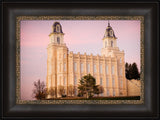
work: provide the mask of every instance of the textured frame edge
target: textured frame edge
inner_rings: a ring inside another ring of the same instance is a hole
[[[144,16],[17,16],[16,19],[16,104],[144,104]],[[141,66],[140,64],[141,72],[141,78],[140,76],[141,84],[141,91],[140,100],[20,100],[20,21],[23,20],[140,20],[140,58],[141,58],[140,60]]]

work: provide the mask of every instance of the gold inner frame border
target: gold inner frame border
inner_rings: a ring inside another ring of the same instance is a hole
[[[16,104],[144,104],[144,16],[17,16],[16,19]],[[140,58],[141,67],[140,65],[141,70],[140,71],[141,91],[140,100],[21,100],[20,97],[20,75],[20,21],[22,21],[23,20],[141,20],[140,33],[140,55],[141,60]]]

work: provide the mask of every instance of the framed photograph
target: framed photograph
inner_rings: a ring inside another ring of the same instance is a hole
[[[57,104],[119,104],[123,103],[130,104],[144,104],[144,76],[140,69],[144,69],[143,47],[139,44],[144,42],[144,17],[142,16],[127,17],[119,16],[45,16],[36,17],[30,16],[17,16],[17,46],[17,51],[21,51],[17,53],[17,74],[17,85],[17,100],[17,104],[22,104],[40,102],[36,100],[41,100],[41,104],[45,104],[50,103]],[[126,50],[120,50],[119,46],[121,46]],[[117,36],[115,31],[120,32]],[[114,26],[118,28],[114,30]],[[49,37],[47,34],[46,34],[48,30]],[[74,50],[72,52],[68,49]],[[120,40],[116,37],[119,36]],[[34,69],[29,69],[33,67]]]
[[[60,3],[56,2],[36,3],[11,3],[9,2],[3,3],[3,12],[6,16],[3,16],[3,79],[3,117],[26,117],[26,119],[39,119],[39,117],[44,117],[44,119],[54,118],[63,119],[64,116],[69,119],[74,118],[84,119],[87,118],[93,119],[103,117],[103,119],[109,118],[114,119],[118,117],[131,118],[129,117],[155,119],[159,119],[158,92],[159,87],[158,84],[158,52],[158,18],[157,13],[159,12],[157,6],[158,2],[144,3],[139,2],[135,3],[130,2],[122,4],[117,2],[113,3],[109,2],[62,2]]]

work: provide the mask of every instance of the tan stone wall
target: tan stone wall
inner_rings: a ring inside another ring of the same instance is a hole
[[[127,91],[128,96],[140,96],[141,92],[141,81],[139,80],[127,80],[127,85],[128,83],[127,87],[128,85],[128,93]]]
[[[103,96],[126,96],[127,94],[127,86],[125,77],[125,73],[124,56],[120,51],[116,51],[116,56],[110,56],[106,57],[105,55],[101,56],[97,55],[97,56],[83,54],[78,53],[76,54],[72,52],[69,52],[67,46],[62,44],[63,45],[50,44],[48,47],[48,51],[47,70],[47,88],[53,87],[58,88],[59,85],[65,86],[67,90],[68,85],[78,86],[79,81],[81,77],[85,75],[90,73],[92,75],[96,78],[96,83],[100,85],[100,84],[104,87],[104,91]],[[88,63],[90,66],[90,72],[87,71],[87,67]],[[74,69],[74,63],[76,63],[76,72]],[[96,65],[96,72],[94,72],[94,65]],[[114,73],[112,73],[112,66],[114,66]],[[83,71],[81,71],[81,63],[83,66]],[[106,66],[108,66],[108,72],[106,72]],[[64,70],[64,65],[66,66],[66,70]],[[102,70],[100,73],[100,65]],[[122,71],[121,75],[120,73],[120,68]],[[112,84],[114,79],[114,87]],[[120,63],[120,58],[122,58],[122,59]],[[58,93],[56,97],[59,97]],[[108,80],[108,85],[107,82],[107,78]],[[102,85],[101,82],[100,82],[102,79]],[[75,83],[75,79],[76,77],[76,81]],[[64,56],[65,53],[65,58]]]
[[[68,67],[69,73],[68,80],[68,84],[73,84],[71,85],[77,86],[81,77],[85,75],[90,73],[92,75],[96,78],[96,84],[99,84],[99,86],[101,82],[100,81],[102,78],[102,86],[104,87],[104,91],[103,96],[113,96],[113,91],[115,91],[115,96],[126,96],[126,84],[124,62],[123,60],[120,64],[119,60],[120,56],[122,58],[124,57],[121,55],[119,55],[119,58],[115,57],[107,56],[109,57],[101,56],[97,55],[97,56],[83,54],[77,53],[79,54],[73,54],[73,52],[69,52],[68,59],[69,64]],[[91,65],[90,66],[90,72],[87,71],[87,64]],[[74,63],[76,63],[77,69],[78,70],[74,71]],[[111,69],[112,66],[114,66],[114,74],[112,74]],[[112,85],[113,78],[115,81],[115,86]],[[83,64],[83,73],[81,70],[81,64]],[[94,65],[96,65],[96,72],[94,72]],[[100,72],[100,64],[102,67],[102,72]],[[120,76],[120,68],[122,68],[122,73]],[[74,83],[76,77],[77,84],[75,85]],[[108,66],[108,72],[106,72],[106,66]],[[108,87],[106,81],[108,78]],[[123,85],[120,85],[121,83],[120,84],[121,80]],[[107,94],[107,89],[109,92],[109,94]]]

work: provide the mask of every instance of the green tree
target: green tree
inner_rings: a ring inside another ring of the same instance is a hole
[[[98,86],[99,94],[100,94],[104,93],[104,89],[103,86],[98,85],[100,86]]]
[[[35,98],[38,100],[40,100],[45,99],[45,98],[47,95],[47,90],[46,90],[44,82],[42,82],[39,80],[34,82],[33,96]]]
[[[131,72],[132,71],[131,73],[132,79],[136,79],[139,80],[140,78],[140,74],[138,70],[137,65],[136,63],[133,63],[132,66],[131,70],[132,68]]]
[[[87,99],[88,98],[89,98],[93,96],[94,94],[94,90],[96,85],[96,81],[94,77],[90,74],[88,74],[84,76],[80,79],[80,83],[78,87],[79,91],[79,94],[80,92],[83,96],[85,94]]]
[[[78,96],[83,97],[85,93],[85,87],[83,85],[79,85],[78,88]]]
[[[128,80],[135,79],[139,80],[140,78],[140,74],[138,70],[137,64],[134,62],[135,63],[131,64],[126,63],[125,66],[125,75]]]
[[[104,89],[103,86],[97,85],[94,87],[94,94],[98,94],[96,95],[100,96],[98,95],[104,93]]]
[[[131,80],[132,78],[132,64],[129,64],[129,74],[128,79]]]
[[[125,68],[125,75],[128,80],[129,78],[129,65],[126,61]]]

